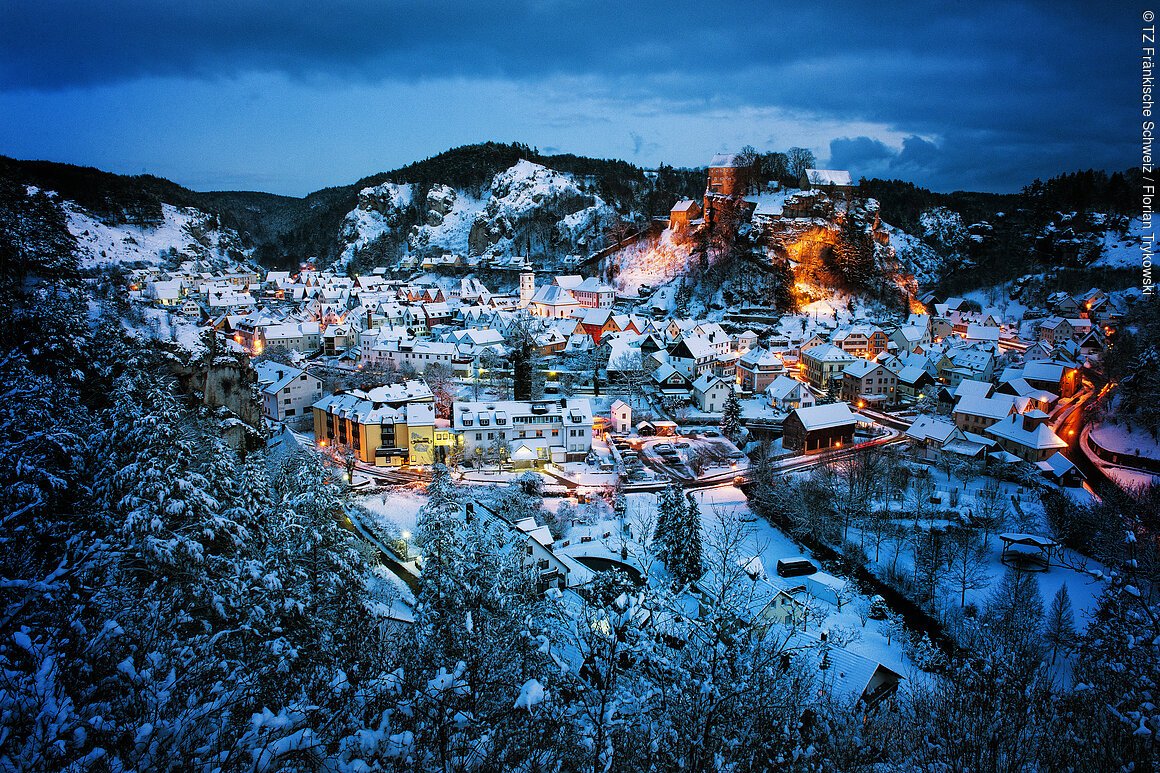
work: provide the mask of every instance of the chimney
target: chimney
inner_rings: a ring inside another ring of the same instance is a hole
[[[468,501],[465,505],[465,516],[468,523],[472,522],[474,518],[474,503]]]
[[[1049,417],[1044,413],[1036,409],[1022,414],[1022,426],[1025,431],[1032,431],[1042,424]]]

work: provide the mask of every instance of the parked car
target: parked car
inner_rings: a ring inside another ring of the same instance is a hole
[[[727,457],[734,460],[738,460],[746,458],[746,455],[742,452],[738,450],[729,453]]]
[[[653,449],[656,453],[664,453],[668,452],[673,451],[673,446],[668,443],[661,443],[654,446]]]
[[[711,429],[707,429],[703,434],[704,437],[721,437],[721,433],[719,431]]]
[[[690,447],[690,443],[685,441],[681,441],[674,444],[676,448],[681,449]]]
[[[817,566],[808,559],[801,557],[793,558],[779,559],[777,563],[777,574],[782,577],[794,577],[814,574],[818,571]]]

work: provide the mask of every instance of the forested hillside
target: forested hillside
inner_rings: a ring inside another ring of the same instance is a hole
[[[1036,180],[1016,194],[994,194],[967,192],[935,193],[904,181],[872,179],[859,182],[862,193],[881,202],[882,219],[916,236],[943,255],[948,267],[939,284],[948,294],[1009,281],[1028,274],[1052,273],[1051,288],[1077,291],[1089,285],[1122,286],[1130,278],[1115,273],[1131,266],[1118,255],[1106,255],[1108,242],[1129,241],[1133,231],[1132,218],[1139,216],[1139,169],[1110,173],[1093,170],[1064,174],[1045,181]]]

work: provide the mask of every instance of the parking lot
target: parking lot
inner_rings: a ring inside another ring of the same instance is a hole
[[[620,453],[629,482],[643,482],[649,480],[648,471],[653,470],[654,477],[688,481],[719,477],[728,478],[748,468],[748,459],[734,444],[714,429],[699,433],[671,436],[614,438]]]

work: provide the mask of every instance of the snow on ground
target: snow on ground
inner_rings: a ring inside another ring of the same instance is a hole
[[[1109,477],[1113,479],[1118,486],[1125,489],[1136,489],[1143,488],[1153,485],[1160,485],[1160,476],[1142,470],[1132,469],[1104,463],[1099,465],[1100,469]]]
[[[158,265],[165,260],[170,250],[175,250],[185,259],[198,259],[220,267],[231,263],[230,250],[241,252],[238,235],[230,229],[214,228],[212,216],[195,209],[177,207],[167,204],[161,204],[163,220],[156,226],[145,227],[127,224],[109,225],[94,217],[73,202],[63,201],[62,207],[67,219],[67,227],[77,240],[82,268],[90,268],[118,263],[140,263]]]
[[[753,513],[743,492],[736,487],[728,486],[701,490],[693,493],[699,502],[705,534],[709,535],[717,524],[718,512],[735,514],[751,525],[752,530],[745,544],[745,554],[759,558],[767,575],[775,575],[778,559],[805,556],[820,565],[807,548],[799,545],[783,532]],[[824,614],[824,620],[807,621],[807,631],[833,630],[839,629],[855,638],[846,645],[848,650],[877,661],[906,676],[912,675],[916,668],[905,659],[902,643],[896,637],[888,644],[883,621],[868,620],[864,626],[858,612],[859,599],[855,599],[843,605],[840,613],[835,605],[820,601],[815,604],[812,614]]]
[[[998,312],[997,316],[1005,323],[1019,323],[1031,308],[1010,298],[1010,293],[1012,286],[1011,282],[983,289],[974,290],[961,295],[966,299],[978,302],[984,310],[988,310],[992,313]],[[1042,320],[1036,320],[1036,324]]]
[[[891,245],[900,262],[914,275],[920,286],[925,286],[936,281],[942,270],[944,259],[920,239],[884,222],[881,225],[889,236]]]
[[[745,197],[746,201],[755,205],[753,217],[758,218],[763,216],[774,217],[779,217],[783,214],[784,202],[790,196],[801,192],[797,189],[792,188],[766,192]]]
[[[1094,611],[1104,584],[1108,571],[1104,565],[1060,547],[1049,571],[1037,574],[1045,611],[1060,586],[1066,584],[1075,609],[1077,626],[1082,630],[1088,622],[1087,615]],[[1050,529],[1045,523],[1042,507],[1033,493],[1016,483],[1001,482],[1000,486],[1008,498],[1017,501],[1026,518],[1021,524],[1011,521],[998,532],[1020,532],[1050,536]],[[888,540],[882,545],[878,561],[874,562],[875,554],[871,538],[852,526],[850,533],[852,542],[862,542],[877,576],[884,577],[892,565],[904,572],[914,572],[914,555],[912,547],[906,541],[895,560],[895,540]],[[967,487],[960,480],[948,477],[939,469],[927,468],[933,479],[937,496],[943,501],[941,507],[947,508],[952,490],[959,490],[958,511],[966,511],[974,506],[974,497],[991,479],[982,477],[972,480]],[[983,606],[1008,569],[1001,561],[1002,542],[992,533],[986,544],[989,581],[986,588],[967,591],[966,602]],[[908,517],[896,522],[908,529],[914,525]],[[929,528],[930,522],[923,518],[918,528]],[[885,502],[875,501],[875,507],[885,508]],[[937,521],[934,525],[945,526],[946,521]],[[895,502],[893,508],[900,508],[899,503]]]
[[[1160,445],[1147,430],[1139,426],[1130,428],[1122,424],[1111,422],[1103,422],[1092,427],[1090,431],[1090,436],[1101,447],[1110,451],[1160,460]]]
[[[647,238],[614,253],[609,262],[619,267],[614,282],[619,290],[626,292],[636,292],[642,283],[654,287],[670,282],[686,269],[692,248],[691,243],[682,243],[676,240],[672,231],[665,229],[658,238]],[[675,286],[671,298],[675,301]],[[666,304],[664,308],[672,308]]]
[[[771,406],[768,400],[764,397],[753,397],[739,400],[743,419],[748,420],[756,420],[758,419],[770,421],[783,417],[784,415],[776,409]]]
[[[477,198],[463,191],[455,191],[443,185],[445,196],[449,190],[454,199],[450,211],[445,215],[435,218],[435,224],[425,223],[418,226],[408,238],[408,245],[413,250],[428,248],[438,248],[453,254],[465,255],[469,254],[469,238],[472,227],[476,219],[483,211],[487,203],[489,194],[485,192],[483,198]]]
[[[1109,229],[1104,233],[1101,256],[1090,265],[1094,268],[1139,268],[1141,260],[1141,246],[1140,235],[1144,230],[1142,220],[1136,217],[1130,221],[1127,234],[1121,234],[1117,230]]]
[[[616,217],[616,211],[598,196],[582,191],[573,176],[526,160],[522,160],[493,178],[490,188],[490,197],[480,212],[480,217],[497,227],[503,221],[514,223],[526,219],[534,212],[549,207],[554,199],[569,209],[576,207],[576,202],[592,202],[588,207],[578,207],[576,211],[560,219],[557,231],[569,241],[574,242],[587,232],[596,232],[601,221]],[[488,248],[488,252],[499,254],[511,254],[518,246],[509,238],[502,238]]]
[[[358,206],[347,215],[342,226],[342,236],[346,244],[335,266],[346,266],[356,253],[389,232],[400,224],[403,211],[412,204],[413,188],[410,184],[400,185],[391,182],[360,190]]]
[[[383,565],[373,565],[368,580],[368,589],[371,600],[369,605],[372,612],[391,619],[414,623],[414,606],[416,602],[414,594],[410,588],[401,578]]]
[[[147,340],[175,342],[183,349],[195,356],[199,356],[206,351],[202,338],[204,331],[192,318],[165,309],[149,306],[139,307],[145,317],[142,323],[136,324],[122,318],[121,322],[126,329]]]
[[[408,490],[391,490],[382,493],[358,498],[357,503],[368,510],[380,523],[394,527],[400,534],[404,531],[415,532],[418,512],[427,500],[426,495]]]

